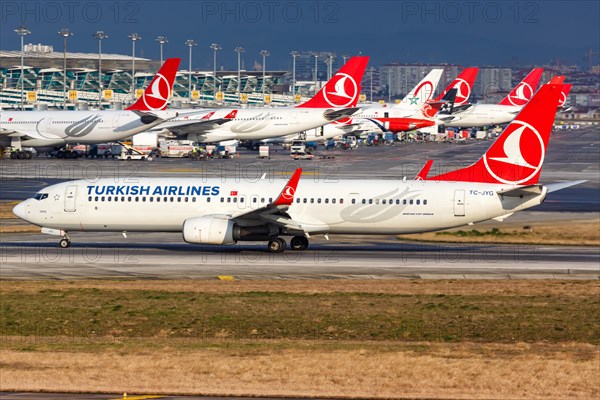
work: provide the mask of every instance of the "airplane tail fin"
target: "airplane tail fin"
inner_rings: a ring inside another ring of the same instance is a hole
[[[506,97],[498,104],[502,105],[513,106],[518,106],[520,107],[524,105],[533,97],[543,72],[543,68],[534,68]]]
[[[176,74],[178,70],[180,62],[180,58],[169,58],[164,63],[142,95],[137,101],[127,108],[127,110],[136,111],[148,111],[165,110],[168,102],[170,98],[175,80]]]
[[[306,102],[297,106],[300,108],[337,108],[354,107],[357,105],[361,90],[361,83],[369,58],[368,56],[353,56],[346,63],[326,84],[315,96]]]
[[[432,69],[404,98],[400,103],[394,105],[393,108],[413,108],[417,109],[423,106],[427,101],[431,100],[436,90],[443,71],[443,69]]]
[[[473,67],[464,69],[457,77],[434,101],[440,101],[446,93],[453,88],[457,88],[457,92],[455,104],[460,105],[466,104],[468,100],[473,89],[474,84],[478,71],[478,67]]]
[[[572,88],[572,84],[564,84],[563,87],[561,94],[561,97],[559,103],[559,107],[564,107],[571,89]]]
[[[479,160],[470,166],[433,177],[428,180],[476,182],[521,185],[532,185],[538,182],[562,90],[562,83],[543,85],[510,124],[506,128]]]

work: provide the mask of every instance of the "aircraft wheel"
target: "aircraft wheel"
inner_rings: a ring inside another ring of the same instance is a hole
[[[71,243],[69,239],[63,238],[64,239],[60,240],[59,245],[61,248],[66,248],[70,247]]]
[[[286,243],[284,239],[280,238],[277,238],[270,241],[269,240],[268,247],[268,251],[272,253],[281,253],[285,250],[286,246]]]
[[[296,236],[291,239],[290,244],[292,250],[297,250],[295,251],[304,250],[308,247],[309,243],[309,242],[307,238],[303,236]]]

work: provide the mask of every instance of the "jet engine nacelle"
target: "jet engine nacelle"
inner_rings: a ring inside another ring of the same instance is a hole
[[[218,245],[227,244],[232,244],[236,243],[237,239],[234,234],[236,230],[237,226],[232,220],[213,216],[205,216],[192,218],[185,220],[183,226],[183,238],[185,242],[197,244],[214,244]]]
[[[433,125],[433,122],[426,120],[415,120],[417,119],[412,120],[404,119],[406,120],[398,119],[390,119],[389,124],[386,124],[386,128],[392,132],[404,132],[429,126]]]

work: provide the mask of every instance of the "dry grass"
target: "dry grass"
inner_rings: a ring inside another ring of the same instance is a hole
[[[548,345],[518,344],[514,346],[470,344],[434,344],[422,343],[418,346],[390,344],[389,348],[366,345],[361,348],[324,350],[312,346],[277,349],[216,346],[211,348],[177,350],[172,347],[137,349],[131,351],[118,346],[98,353],[83,350],[71,352],[2,350],[0,357],[1,373],[0,390],[29,391],[73,391],[229,395],[397,398],[416,397],[439,398],[596,398],[600,395],[598,347],[578,344]]]
[[[0,219],[14,219],[18,218],[17,216],[12,213],[12,209],[21,201],[13,201],[7,202],[3,201],[5,202],[0,202]]]
[[[13,292],[36,293],[48,290],[89,289],[124,291],[150,291],[208,293],[245,293],[254,292],[318,294],[325,293],[358,293],[408,295],[459,295],[468,296],[472,295],[535,296],[539,295],[568,297],[572,296],[598,298],[600,294],[600,281],[546,280],[436,280],[374,279],[312,280],[249,280],[229,281],[207,280],[107,280],[55,281],[0,281],[0,295]]]
[[[494,225],[490,223],[480,224],[473,226],[452,229],[444,231],[415,234],[399,235],[398,238],[402,240],[412,240],[436,242],[485,243],[524,244],[573,245],[600,246],[600,220],[590,221],[555,221],[551,223],[542,223],[526,224],[532,227],[532,231],[523,229],[523,224],[502,224]]]

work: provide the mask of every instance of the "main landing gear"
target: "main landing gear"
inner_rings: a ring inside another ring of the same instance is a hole
[[[269,252],[274,253],[281,253],[285,251],[287,244],[285,240],[281,238],[276,238],[269,241],[267,248]],[[296,236],[291,239],[290,244],[291,249],[297,251],[304,250],[308,247],[309,243],[308,239],[303,236]]]

